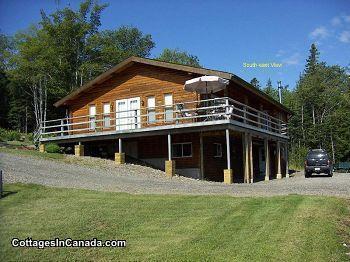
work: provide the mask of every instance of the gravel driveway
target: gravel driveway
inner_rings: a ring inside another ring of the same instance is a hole
[[[79,159],[73,156],[69,156],[64,160],[49,160],[36,157],[15,155],[7,153],[0,153],[0,168],[4,170],[4,179],[5,183],[12,183],[16,182],[42,184],[47,186],[71,188],[78,188],[108,191],[149,194],[224,194],[238,196],[266,196],[296,194],[313,195],[323,195],[345,197],[350,197],[350,174],[339,173],[335,173],[332,178],[326,177],[316,177],[305,179],[302,174],[298,174],[288,179],[265,181],[257,182],[253,184],[238,184],[226,185],[222,183],[195,180],[182,177],[166,178],[164,172],[147,167],[129,164],[121,166],[115,166],[113,161],[99,159],[86,157]]]

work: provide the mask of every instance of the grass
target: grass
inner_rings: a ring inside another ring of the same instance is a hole
[[[4,190],[14,192],[0,200],[0,225],[0,261],[17,260],[89,260],[209,260],[254,261],[347,261],[346,248],[341,245],[349,233],[349,227],[342,223],[349,215],[348,202],[344,199],[293,195],[289,196],[265,198],[237,198],[226,196],[137,195],[84,190],[51,188],[36,185],[6,184]],[[62,238],[85,239],[97,238],[102,239],[127,239],[127,247],[123,249],[103,248],[52,248],[41,250],[33,248],[11,248],[10,243],[12,237],[40,239]]]
[[[57,160],[61,159],[61,160],[65,158],[65,155],[58,153],[40,153],[39,151],[35,150],[25,150],[16,148],[0,147],[0,152],[13,154],[22,156],[26,156],[42,158],[47,159],[53,159]]]

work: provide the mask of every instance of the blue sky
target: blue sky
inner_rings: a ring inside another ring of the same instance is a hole
[[[204,67],[231,72],[249,81],[254,77],[258,78],[264,87],[269,76],[275,86],[279,80],[293,88],[305,63],[311,43],[316,42],[321,53],[320,59],[330,64],[337,64],[347,67],[350,63],[350,0],[329,1],[321,0],[315,1],[287,0],[253,1],[246,0],[236,1],[184,1],[180,0],[168,1],[145,0],[141,1],[125,0],[117,1],[100,1],[100,3],[109,3],[109,7],[102,13],[102,29],[115,29],[122,25],[129,25],[136,26],[145,33],[151,34],[156,44],[156,48],[152,52],[152,57],[156,56],[165,48],[178,48],[189,52],[199,57],[201,63]],[[0,32],[10,35],[39,21],[41,8],[49,13],[55,10],[58,2],[54,0],[39,1],[27,0],[0,0]],[[260,67],[250,68],[244,67],[242,63],[279,63],[282,67]],[[63,7],[69,4],[73,9],[79,5],[79,1],[68,1],[60,0],[58,6]]]

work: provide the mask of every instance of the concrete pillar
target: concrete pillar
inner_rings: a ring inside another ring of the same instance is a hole
[[[268,181],[270,178],[270,158],[269,147],[268,140],[266,137],[264,140],[265,162],[265,181]]]
[[[224,183],[227,184],[232,184],[233,182],[233,170],[231,169],[224,169]]]
[[[253,149],[252,138],[251,134],[248,135],[249,151],[249,161],[250,171],[249,182],[252,183],[253,183],[254,177],[254,171],[253,167],[254,169],[253,160]]]
[[[45,144],[41,143],[39,146],[39,152],[44,153],[45,151]]]
[[[115,153],[115,162],[117,165],[121,165],[125,164],[125,153],[122,152],[122,140],[120,137],[118,140],[118,153]]]
[[[175,169],[176,169],[175,165],[175,161],[173,160],[167,160],[169,161],[165,161],[165,172],[168,177],[172,177],[175,176]]]
[[[281,179],[282,178],[281,165],[281,148],[280,141],[277,141],[276,153],[277,161],[277,172],[276,177],[277,179]]]
[[[119,165],[125,164],[125,153],[115,153],[115,162],[118,166]]]
[[[285,146],[285,154],[286,170],[286,178],[289,178],[289,170],[288,155],[288,143],[286,143]]]
[[[84,144],[83,146],[80,142],[78,145],[75,145],[75,156],[84,156]]]

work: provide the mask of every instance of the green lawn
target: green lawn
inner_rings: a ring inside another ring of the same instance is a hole
[[[48,159],[60,160],[65,158],[65,156],[64,154],[56,153],[40,153],[39,151],[35,150],[26,150],[14,148],[0,147],[0,153],[7,153],[24,156],[36,157]]]
[[[133,195],[122,193],[112,193],[83,190],[51,188],[35,185],[12,184],[5,186],[5,190],[13,193],[0,200],[0,250],[0,260],[61,260],[66,259],[87,260],[185,260],[286,261],[347,261],[346,248],[341,245],[350,232],[343,222],[349,216],[348,202],[342,199],[323,197],[313,197],[292,195],[283,197],[259,198],[237,198],[226,196],[185,196],[163,195]],[[127,247],[123,249],[109,248],[50,248],[42,250],[12,248],[9,241],[14,237],[40,239],[60,238],[87,239],[95,237],[101,239],[127,239]]]

